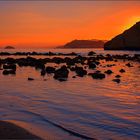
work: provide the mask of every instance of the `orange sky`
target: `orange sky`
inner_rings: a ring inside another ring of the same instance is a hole
[[[47,47],[60,45],[70,41],[74,39],[102,39],[107,40],[122,32],[126,29],[136,23],[134,22],[140,21],[140,1],[51,1],[24,1],[20,2],[16,1],[0,1],[0,46],[2,47],[6,45],[12,45],[18,47],[26,47],[30,48],[35,47]]]

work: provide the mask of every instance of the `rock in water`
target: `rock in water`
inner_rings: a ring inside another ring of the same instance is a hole
[[[6,65],[8,64],[4,65],[3,64],[3,69],[11,69],[16,71],[16,65],[14,64]]]
[[[113,73],[112,70],[108,70],[104,72],[107,74],[112,74]]]
[[[118,78],[122,77],[119,75],[114,76],[117,78]]]
[[[89,65],[89,69],[95,69],[96,68],[96,64],[94,62],[90,62]]]
[[[29,76],[28,81],[33,81],[34,79],[35,78],[30,78]]]
[[[126,71],[124,69],[120,69],[119,71],[120,73],[124,73]]]
[[[82,68],[84,67],[80,67],[76,66],[75,69],[76,74],[81,77],[85,76],[86,74],[87,76],[87,71]]]
[[[11,69],[7,70],[5,70],[3,71],[3,75],[16,74],[16,71]]]
[[[140,22],[137,22],[136,24],[129,29],[125,31],[121,34],[115,37],[111,40],[105,43],[104,48],[106,50],[140,50]]]
[[[115,83],[120,83],[121,80],[119,79],[114,79],[111,81],[117,82]]]
[[[97,54],[95,52],[91,51],[88,53],[88,56],[93,56],[91,55]]]
[[[47,66],[46,68],[46,72],[50,74],[50,73],[54,73],[55,72],[55,68],[50,66]]]
[[[98,72],[100,73],[96,72],[91,75],[93,77],[91,78],[98,79],[104,79],[105,78],[105,74]]]
[[[56,70],[54,74],[54,78],[61,81],[65,81],[68,77],[69,72],[66,66],[62,66],[62,67]]]

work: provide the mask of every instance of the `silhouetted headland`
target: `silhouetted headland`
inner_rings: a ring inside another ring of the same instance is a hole
[[[140,50],[140,22],[137,22],[136,24],[129,29],[125,31],[121,34],[115,37],[111,40],[105,43],[104,48],[106,50]]]
[[[62,48],[103,48],[104,46],[105,41],[101,40],[74,40],[68,43],[63,46],[59,47]]]

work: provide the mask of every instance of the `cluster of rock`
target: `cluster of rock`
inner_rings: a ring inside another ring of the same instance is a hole
[[[4,71],[3,69],[3,74],[5,75],[12,74],[16,74],[16,64],[4,64],[3,67]]]
[[[38,55],[36,56],[40,55],[39,56],[43,55],[48,56],[56,56],[54,55],[61,56],[74,56],[78,55],[74,52],[70,53],[60,53],[48,52],[44,53],[36,52],[14,52],[16,53],[12,52],[14,53],[4,52],[0,52],[0,56],[8,56],[12,55],[17,56],[15,55],[20,56],[34,56]]]
[[[56,79],[60,81],[64,81],[67,80],[70,71],[75,72],[75,76],[72,77],[74,78],[78,77],[76,76],[82,77],[86,75],[88,75],[95,79],[103,79],[107,76],[105,75],[109,75],[113,73],[113,71],[109,70],[102,72],[96,69],[99,67],[102,67],[100,60],[110,61],[114,61],[115,62],[119,60],[127,60],[136,61],[140,62],[140,55],[128,56],[130,55],[111,55],[109,54],[105,55],[105,56],[100,54],[98,55],[93,52],[89,52],[88,55],[89,56],[83,57],[85,56],[78,55],[72,58],[73,57],[67,57],[61,58],[63,57],[44,58],[39,58],[39,59],[31,57],[23,58],[10,58],[0,59],[0,69],[3,70],[3,74],[6,75],[12,74],[16,74],[16,70],[17,66],[22,67],[26,67],[28,66],[36,68],[34,69],[39,69],[40,71],[41,76],[43,76],[46,74],[53,74],[54,79]],[[58,68],[50,66],[44,66],[49,63],[61,64],[61,66],[58,66]],[[120,75],[116,75],[114,80],[112,81],[119,83],[120,81]],[[111,67],[115,66],[115,64],[107,64],[106,67]],[[91,69],[95,71],[94,72],[89,74],[87,69]],[[130,63],[126,64],[127,67],[132,67],[134,66]],[[124,69],[120,69],[120,73],[124,73],[125,71]],[[32,78],[28,78],[28,80],[35,80]]]

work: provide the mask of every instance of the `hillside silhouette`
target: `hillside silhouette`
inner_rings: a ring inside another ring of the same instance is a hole
[[[105,43],[104,45],[104,49],[107,50],[140,50],[140,22],[137,22],[137,23],[127,30],[125,30],[122,34],[118,35],[111,40]]]

